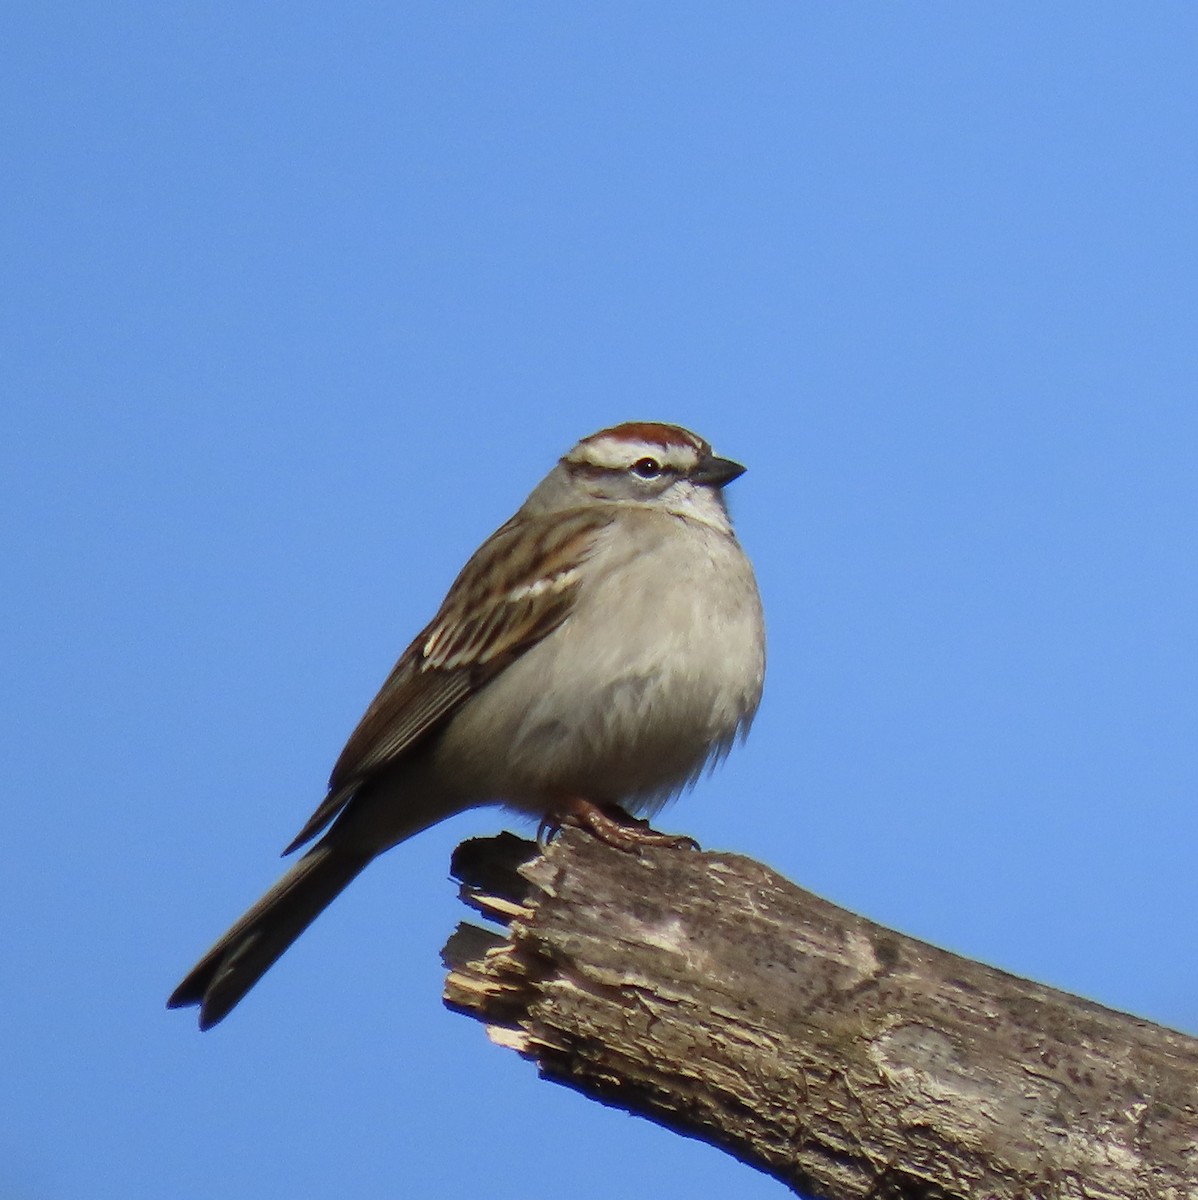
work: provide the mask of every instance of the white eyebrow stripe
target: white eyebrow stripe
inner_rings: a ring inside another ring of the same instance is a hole
[[[695,447],[674,442],[669,444],[661,443],[633,442],[617,437],[602,437],[587,441],[582,459],[598,467],[615,470],[625,469],[642,457],[649,456],[658,459],[664,466],[679,470],[685,470],[696,465],[700,456]]]

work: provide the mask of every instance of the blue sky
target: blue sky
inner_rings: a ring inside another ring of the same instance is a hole
[[[748,745],[658,824],[763,860],[814,891],[888,926],[1147,1018],[1198,1034],[1196,816],[1198,331],[1198,15],[1191,5],[700,4],[320,6],[16,5],[3,17],[2,388],[4,845],[0,1194],[20,1200],[289,1195],[525,1197],[530,1171],[555,1193],[585,1197],[779,1197],[784,1189],[717,1153],[553,1087],[440,1004],[439,948],[463,914],[446,873],[454,844],[507,823],[487,809],[434,829],[371,867],[222,1027],[205,1035],[162,1002],[187,966],[281,870],[276,856],[321,797],[330,765],[373,691],[468,555],[578,436],[627,418],[679,421],[751,468],[729,492],[765,598],[771,647],[765,702]]]

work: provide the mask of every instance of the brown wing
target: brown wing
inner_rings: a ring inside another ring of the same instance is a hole
[[[550,516],[515,516],[479,548],[456,579],[435,618],[406,649],[354,731],[333,769],[328,795],[284,853],[290,853],[322,831],[355,795],[361,785],[436,730],[464,701],[509,664],[522,651],[544,638],[568,616],[575,602],[580,566],[591,551],[597,534],[610,522],[610,514],[576,511]]]

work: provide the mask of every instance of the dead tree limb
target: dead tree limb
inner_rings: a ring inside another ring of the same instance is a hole
[[[544,852],[512,835],[463,843],[452,864],[469,905],[508,926],[505,936],[463,924],[446,947],[446,1004],[486,1022],[491,1038],[534,1061],[544,1076],[723,1148],[811,1197],[1024,1200],[1059,1197],[1176,1200],[1198,1199],[1198,1040],[961,958],[875,925],[805,892],[753,861],[734,855],[659,849],[631,855],[568,829]]]

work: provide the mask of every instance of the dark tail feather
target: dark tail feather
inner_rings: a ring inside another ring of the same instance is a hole
[[[167,1001],[170,1008],[200,1005],[199,1027],[204,1031],[222,1020],[332,900],[361,872],[370,860],[322,842],[306,854],[266,894],[243,915],[189,973]]]

